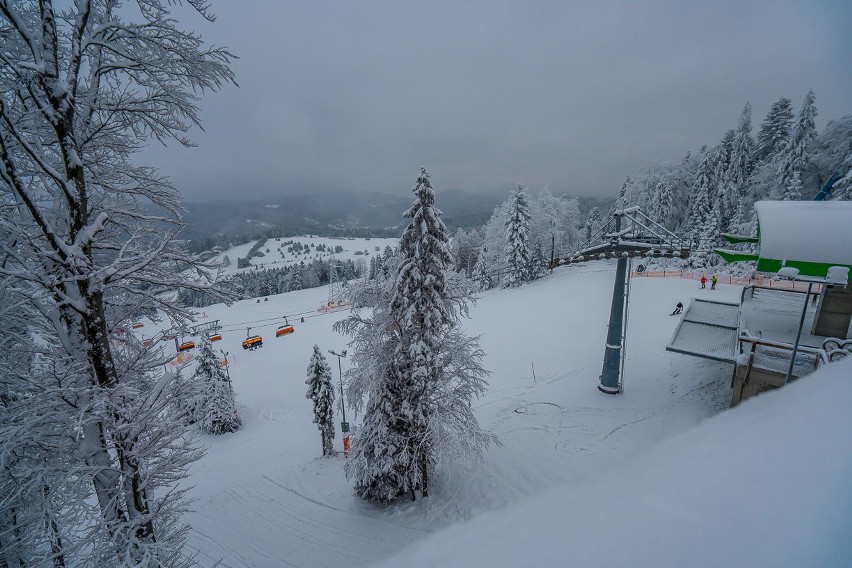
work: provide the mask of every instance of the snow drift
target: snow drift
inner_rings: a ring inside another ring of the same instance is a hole
[[[443,531],[411,547],[381,566],[431,567],[436,566],[690,566],[852,566],[852,453],[852,414],[852,360],[831,365],[779,391],[762,395],[665,441],[644,454],[618,464],[602,475],[548,491],[504,512],[487,513],[467,524]]]

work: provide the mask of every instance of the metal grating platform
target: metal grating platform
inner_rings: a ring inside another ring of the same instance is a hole
[[[683,316],[666,350],[728,363],[735,363],[736,346],[738,335],[739,305],[734,303],[721,302],[693,299]]]

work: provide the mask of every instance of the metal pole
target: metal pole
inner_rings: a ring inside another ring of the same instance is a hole
[[[610,316],[603,367],[598,390],[608,394],[618,394],[620,390],[620,374],[624,309],[624,299],[626,280],[627,256],[618,256],[617,267],[612,299]],[[621,216],[616,216],[615,230],[617,234],[621,229]]]
[[[808,282],[808,286],[799,324],[789,367],[785,379],[785,385],[792,379],[792,375],[795,363],[796,356],[799,345],[802,330],[811,293],[813,284],[812,282]]]
[[[345,410],[344,391],[342,379],[342,369],[341,358],[346,356],[347,351],[345,349],[341,354],[337,353],[333,350],[329,350],[330,354],[335,355],[338,359],[340,382],[340,394],[341,392],[340,405],[342,418],[341,425],[341,430],[343,434],[344,456],[348,456],[349,450],[349,438],[350,424],[346,421]]]
[[[344,390],[342,380],[342,375],[341,356],[337,355],[339,367],[340,386],[341,400],[341,404],[342,420],[345,424],[346,420],[345,412],[344,395]]]

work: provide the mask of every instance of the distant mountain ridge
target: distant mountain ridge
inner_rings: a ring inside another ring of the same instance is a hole
[[[402,213],[413,204],[413,196],[398,195],[367,191],[363,192],[331,192],[294,196],[283,196],[273,199],[257,199],[245,200],[233,199],[204,202],[186,202],[182,205],[187,211],[185,219],[192,226],[182,236],[192,240],[209,238],[215,235],[236,235],[259,236],[269,231],[283,235],[313,234],[357,236],[362,235],[385,236],[397,236],[403,225]],[[501,200],[495,197],[454,190],[436,193],[436,206],[444,212],[443,219],[452,232],[459,227],[468,228],[481,225],[489,218],[493,209]]]

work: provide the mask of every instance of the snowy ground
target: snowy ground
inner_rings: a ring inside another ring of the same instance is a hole
[[[668,315],[677,301],[696,296],[738,301],[741,289],[724,285],[718,290],[699,290],[696,282],[679,279],[635,279],[633,283],[624,395],[604,395],[596,389],[601,367],[615,266],[601,262],[556,270],[552,275],[519,289],[490,291],[482,295],[465,327],[479,335],[492,373],[488,394],[475,404],[480,422],[499,436],[502,446],[491,448],[480,465],[442,464],[431,497],[416,503],[403,501],[390,508],[372,507],[355,498],[343,472],[344,457],[322,458],[319,432],[311,421],[311,404],[305,397],[305,371],[315,342],[324,351],[346,349],[346,339],[331,331],[331,324],[346,313],[326,314],[295,323],[296,333],[275,340],[274,324],[251,332],[264,334],[265,348],[252,352],[241,351],[242,323],[315,308],[326,299],[327,289],[319,288],[270,297],[268,302],[242,301],[230,307],[220,305],[204,308],[207,317],[231,326],[217,345],[231,354],[230,373],[241,404],[245,427],[238,433],[202,439],[210,451],[191,471],[196,512],[187,517],[193,528],[190,540],[203,566],[350,566],[367,566],[390,556],[436,530],[542,492],[553,486],[608,470],[628,456],[644,453],[662,440],[686,430],[728,406],[730,366],[664,352],[678,319]],[[328,356],[336,379],[335,358]]]
[[[225,275],[261,268],[279,268],[303,261],[307,264],[314,259],[328,259],[336,246],[341,246],[344,251],[335,253],[335,258],[342,261],[349,260],[356,262],[362,258],[368,263],[373,256],[381,254],[386,246],[396,247],[399,238],[342,238],[311,236],[269,238],[260,250],[265,256],[250,259],[251,268],[237,269],[237,258],[246,256],[250,250],[258,241],[251,241],[231,248],[217,255],[214,260],[221,263],[227,255],[230,264],[222,269]],[[288,251],[289,245],[283,244],[288,241],[299,242],[306,246],[308,250]],[[316,245],[325,245],[326,251],[316,251]]]

